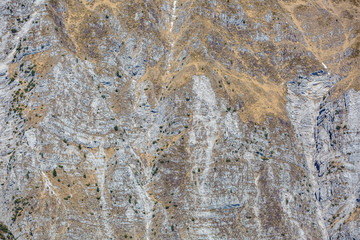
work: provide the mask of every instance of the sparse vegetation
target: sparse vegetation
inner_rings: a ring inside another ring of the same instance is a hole
[[[0,224],[0,231],[4,233],[7,233],[8,231],[8,230],[7,226],[1,223]]]
[[[156,167],[152,173],[153,176],[157,174],[156,173],[158,172],[158,167]]]

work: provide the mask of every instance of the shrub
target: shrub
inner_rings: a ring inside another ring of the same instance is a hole
[[[56,169],[54,169],[53,172],[53,177],[56,177],[57,175]]]
[[[118,126],[114,126],[114,130],[117,131],[118,131]]]
[[[0,224],[0,231],[5,232],[3,233],[7,233],[9,231],[6,225],[5,225],[1,223]]]
[[[156,168],[153,172],[152,174],[153,176],[158,172],[158,168],[156,166]]]
[[[11,30],[12,33],[16,33],[18,31],[14,28],[12,29]]]

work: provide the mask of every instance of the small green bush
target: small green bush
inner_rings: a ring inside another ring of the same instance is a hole
[[[3,233],[7,233],[9,231],[6,225],[5,225],[1,223],[0,224],[0,231],[5,232]]]

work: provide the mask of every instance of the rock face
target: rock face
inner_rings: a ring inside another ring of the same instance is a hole
[[[125,1],[113,0],[2,0],[0,4],[0,227],[0,238],[11,239],[360,239],[360,75],[359,68],[360,38],[360,2],[353,0],[292,1],[184,0]]]

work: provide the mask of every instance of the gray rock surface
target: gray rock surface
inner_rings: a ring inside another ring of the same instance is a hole
[[[158,0],[154,1],[76,0],[2,0],[0,4],[0,120],[0,228],[0,234],[9,239],[360,239],[360,161],[360,95],[358,67],[359,37],[358,4],[351,1],[314,1],[316,8],[299,1],[212,1]]]

